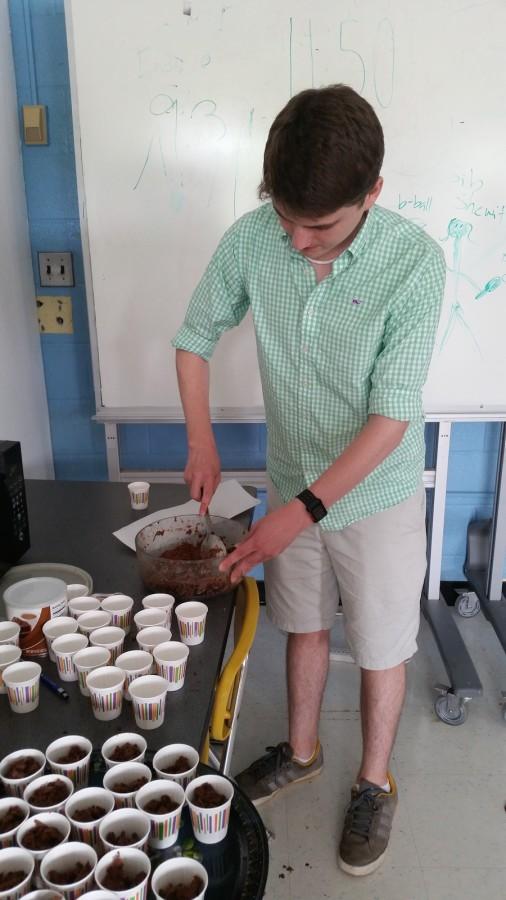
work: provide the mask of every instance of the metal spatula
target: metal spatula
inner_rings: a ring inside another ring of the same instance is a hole
[[[211,554],[217,557],[224,557],[228,554],[223,540],[216,534],[212,530],[212,524],[208,511],[203,516],[205,522],[207,533],[203,539],[201,546],[201,549],[207,554]]]

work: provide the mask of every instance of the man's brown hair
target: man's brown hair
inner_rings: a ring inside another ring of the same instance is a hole
[[[269,132],[264,155],[263,178],[259,188],[259,198],[277,200],[292,214],[316,217],[325,216],[342,207],[362,202],[379,177],[384,154],[384,143],[382,127],[371,105],[348,85],[339,84],[317,89],[308,89],[292,97],[273,122]]]

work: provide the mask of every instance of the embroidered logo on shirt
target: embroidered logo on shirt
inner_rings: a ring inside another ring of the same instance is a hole
[[[352,305],[360,306],[363,302],[363,300],[358,298],[353,298],[352,301]]]

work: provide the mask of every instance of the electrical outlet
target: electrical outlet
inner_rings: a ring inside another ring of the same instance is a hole
[[[46,251],[38,253],[39,272],[41,286],[74,286],[74,278],[71,252],[49,252]]]
[[[71,296],[37,296],[36,301],[39,326],[39,331],[44,334],[73,334],[72,309]]]

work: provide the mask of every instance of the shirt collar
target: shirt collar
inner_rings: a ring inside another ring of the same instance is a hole
[[[334,265],[347,254],[353,257],[358,256],[363,250],[374,228],[374,223],[376,216],[376,209],[374,204],[366,215],[365,221],[351,244],[343,254],[335,260]],[[290,244],[290,238],[286,231],[282,228],[277,215],[271,206],[273,215],[275,219],[279,234],[280,239],[286,244]]]

